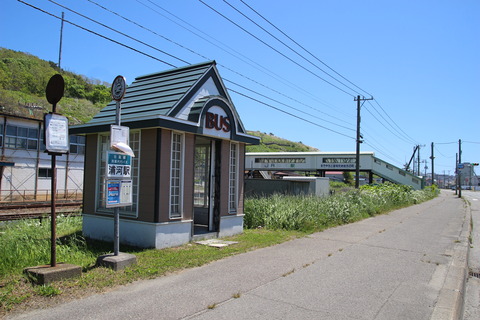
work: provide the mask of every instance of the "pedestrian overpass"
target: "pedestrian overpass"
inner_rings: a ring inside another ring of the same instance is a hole
[[[324,177],[327,171],[356,171],[356,152],[255,152],[253,153],[246,153],[245,164],[245,170],[272,171],[298,171],[313,172],[320,177]],[[360,171],[369,173],[369,183],[373,183],[373,175],[376,175],[388,181],[399,184],[412,186],[416,190],[422,189],[422,178],[414,175],[404,170],[390,164],[376,157],[373,152],[360,152]]]

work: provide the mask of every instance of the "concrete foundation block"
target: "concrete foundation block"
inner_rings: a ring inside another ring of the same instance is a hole
[[[136,256],[134,255],[121,252],[116,256],[112,253],[101,256],[97,258],[96,266],[100,266],[110,268],[116,271],[122,270],[131,265],[136,264]]]
[[[24,271],[33,282],[40,285],[48,284],[52,282],[76,277],[80,277],[82,273],[82,267],[70,264],[60,263],[54,267],[47,265],[32,267],[25,268]]]

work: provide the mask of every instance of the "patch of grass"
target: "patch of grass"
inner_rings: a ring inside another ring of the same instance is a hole
[[[9,311],[27,304],[31,307],[42,304],[47,297],[51,302],[68,297],[72,298],[102,292],[109,288],[143,279],[150,279],[188,268],[204,265],[216,260],[237,254],[280,243],[307,235],[297,231],[275,231],[262,229],[246,230],[242,234],[224,239],[238,242],[237,244],[222,248],[215,248],[193,244],[187,244],[179,247],[163,249],[141,249],[122,245],[121,251],[137,255],[137,264],[124,270],[116,272],[107,268],[94,268],[97,256],[113,251],[113,245],[109,243],[84,239],[80,234],[82,222],[81,217],[65,222],[58,219],[57,232],[60,236],[57,242],[57,260],[83,266],[83,277],[55,282],[54,286],[34,286],[22,272],[25,267],[45,264],[49,263],[49,222],[45,223],[48,227],[40,225],[34,221],[22,221],[5,227],[0,238],[1,244],[0,251],[0,318]],[[17,259],[9,258],[13,255],[26,255]],[[6,238],[16,243],[7,243]],[[34,253],[38,249],[39,257]]]
[[[35,287],[35,291],[38,295],[48,297],[50,297],[61,294],[61,290],[52,286],[53,285],[43,285]]]
[[[0,316],[2,315],[2,311],[6,312],[12,310],[15,306],[20,304],[31,297],[32,293],[28,290],[24,290],[24,286],[25,282],[23,282],[18,279],[11,279],[7,280],[0,285]]]
[[[3,226],[3,232],[0,236],[0,241],[2,244],[0,247],[0,279],[8,275],[14,274],[26,267],[48,264],[50,263],[50,250],[51,242],[50,219],[45,219],[41,221],[33,219],[28,219],[9,222]],[[57,219],[57,261],[68,261],[86,268],[92,263],[92,259],[96,259],[96,250],[91,251],[88,244],[81,234],[81,217],[65,217],[59,216]]]

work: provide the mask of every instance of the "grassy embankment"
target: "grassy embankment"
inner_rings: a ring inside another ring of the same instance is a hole
[[[48,219],[41,222],[34,220],[27,220],[0,225],[0,316],[13,309],[25,306],[33,307],[63,299],[69,299],[101,291],[137,280],[154,278],[171,272],[202,265],[225,257],[276,244],[317,231],[358,220],[431,199],[437,195],[437,189],[428,189],[421,191],[414,191],[401,186],[387,184],[382,186],[368,187],[337,194],[329,198],[275,196],[267,198],[245,199],[245,233],[228,239],[240,242],[235,245],[219,249],[191,244],[163,250],[130,248],[122,245],[122,251],[136,254],[139,264],[118,273],[108,269],[93,267],[98,256],[112,251],[112,244],[84,239],[81,234],[81,217],[59,217],[57,225],[57,261],[70,263],[82,266],[83,274],[81,278],[62,281],[47,286],[34,286],[23,276],[22,271],[25,267],[48,264],[50,260],[50,225]]]

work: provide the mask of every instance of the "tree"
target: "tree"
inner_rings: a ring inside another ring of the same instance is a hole
[[[344,182],[349,185],[353,185],[353,178],[351,172],[347,171],[345,171],[342,173],[344,180]]]

